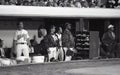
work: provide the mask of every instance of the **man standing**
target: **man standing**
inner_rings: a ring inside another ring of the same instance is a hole
[[[71,60],[74,49],[75,44],[73,35],[72,34],[70,31],[71,27],[71,24],[70,23],[66,23],[65,26],[66,26],[64,32],[63,31],[62,41],[62,45],[65,52],[65,61],[67,61]]]
[[[52,61],[56,61],[58,57],[57,58],[58,55],[57,54],[58,40],[58,39],[55,34],[55,26],[53,25],[51,26],[49,32],[50,30],[49,34],[45,37],[45,47],[47,48],[48,54],[48,58],[49,62]]]
[[[114,57],[114,55],[116,44],[116,40],[115,42],[116,38],[115,40],[116,37],[114,31],[113,33],[114,29],[114,26],[113,25],[109,25],[108,28],[107,32],[104,33],[102,39],[103,45],[105,46],[105,50],[107,54],[107,57]]]
[[[58,47],[58,59],[61,61],[65,60],[64,59],[64,52],[62,46],[62,27],[57,27],[56,31],[56,35],[58,39],[58,44],[59,42]]]
[[[28,59],[29,57],[29,48],[30,44],[28,32],[24,29],[23,30],[24,27],[23,22],[18,22],[17,26],[18,28],[18,29],[15,34],[14,39],[14,44],[16,48],[17,59],[18,58],[22,55],[23,52],[23,55],[27,57]]]
[[[38,28],[38,32],[39,42],[38,47],[36,47],[36,50],[37,54],[41,54],[41,55],[45,56],[45,62],[49,61],[48,60],[48,54],[46,44],[48,44],[44,42],[46,42],[46,38],[45,40],[47,34],[47,30],[46,29],[42,27],[43,28]]]
[[[5,52],[3,46],[3,41],[4,40],[0,39],[0,57],[3,58],[5,57]]]

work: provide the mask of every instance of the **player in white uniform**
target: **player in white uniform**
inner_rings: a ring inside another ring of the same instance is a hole
[[[56,37],[57,35],[59,45],[58,46],[58,52],[57,50],[58,54],[58,59],[61,61],[65,60],[64,59],[64,52],[62,48],[62,27],[57,27],[56,32]]]
[[[19,22],[17,26],[18,26],[18,29],[15,34],[14,39],[14,44],[16,48],[16,54],[18,59],[22,54],[22,52],[24,56],[29,57],[29,48],[30,44],[28,32],[24,29],[23,30],[24,27],[23,22]]]

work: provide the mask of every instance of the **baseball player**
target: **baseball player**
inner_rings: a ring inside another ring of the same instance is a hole
[[[5,54],[3,46],[3,41],[4,40],[0,39],[0,57],[4,57],[3,58],[5,57]]]
[[[18,28],[16,32],[15,33],[14,40],[14,44],[16,48],[16,55],[18,59],[22,54],[22,52],[24,56],[29,57],[29,48],[30,44],[28,32],[24,29],[23,30],[24,27],[23,22],[18,22],[17,27]]]
[[[55,26],[53,24],[50,28],[50,33],[46,36],[45,41],[45,47],[47,47],[48,53],[48,58],[49,62],[52,61],[56,60],[55,61],[57,60],[57,55],[58,57],[57,53],[57,49],[58,43],[57,44],[58,39],[55,34]]]
[[[64,59],[64,52],[62,48],[62,27],[57,27],[56,31],[56,35],[58,39],[58,44],[59,42],[58,47],[58,52],[57,50],[58,54],[58,59],[61,61],[65,60]]]

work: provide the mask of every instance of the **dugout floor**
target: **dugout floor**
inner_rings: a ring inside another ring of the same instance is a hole
[[[4,67],[0,67],[0,75],[120,75],[120,59],[100,59],[102,60],[98,59],[100,60],[79,60],[67,62],[62,62],[48,63],[32,64],[21,65],[15,66]]]

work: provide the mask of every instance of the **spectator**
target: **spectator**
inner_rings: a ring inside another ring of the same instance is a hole
[[[101,8],[106,8],[106,5],[105,4],[101,4],[100,7]]]
[[[17,4],[17,0],[10,0],[10,5],[16,5]]]
[[[96,6],[94,2],[90,2],[89,5],[90,8],[95,8],[95,6]]]
[[[40,0],[39,5],[40,6],[45,6],[44,0]]]
[[[4,0],[0,0],[0,5],[4,5]]]
[[[44,0],[45,7],[46,6],[47,6],[48,1],[46,0]]]
[[[15,5],[23,5],[23,0],[17,0],[17,4]]]
[[[47,6],[52,7],[54,6],[52,1],[48,1],[47,4]]]
[[[63,2],[59,0],[58,3],[59,8],[60,7],[64,7],[64,6]]]
[[[31,1],[25,1],[24,0],[23,5],[27,6],[31,6],[31,4],[32,6]]]
[[[9,5],[9,2],[7,1],[3,4],[5,5]]]
[[[91,8],[95,7],[93,8],[97,7],[106,8],[104,7],[111,8],[116,8],[114,7],[119,8],[119,0],[91,0],[93,1],[89,0],[4,0],[6,1],[1,1],[0,4],[5,5],[17,5],[32,6],[42,6],[57,7],[77,7],[82,8],[80,7],[84,8],[93,7]]]
[[[115,2],[114,0],[108,0],[106,4],[106,8],[114,8]]]
[[[68,0],[65,0],[63,3],[64,8],[65,7],[69,7],[69,3]]]
[[[82,0],[81,2],[82,8],[88,8],[89,6],[87,1],[86,0]]]
[[[71,0],[69,2],[69,6],[71,7],[75,7],[74,2],[75,1]]]
[[[32,1],[32,6],[37,6],[37,1],[35,0]]]
[[[59,1],[55,0],[53,2],[53,6],[56,7],[58,7],[58,3],[57,2]]]
[[[120,0],[118,0],[117,4],[118,3],[119,6],[120,4]]]
[[[82,7],[80,2],[78,1],[75,2],[75,7],[81,8]]]

